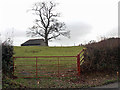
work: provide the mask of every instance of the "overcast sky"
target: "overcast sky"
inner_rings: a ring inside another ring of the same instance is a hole
[[[94,40],[98,41],[100,38],[101,37],[117,37],[118,35],[118,1],[120,0],[53,0],[58,3],[59,3],[57,7],[56,6],[56,11],[61,13],[61,18],[60,16],[59,20],[66,23],[67,29],[71,31],[71,38],[69,39],[65,37],[61,37],[60,39],[62,40],[52,40],[52,42],[49,42],[49,45],[52,46],[71,46],[78,45],[82,43],[84,44],[85,43],[89,42],[90,40]],[[31,28],[34,24],[33,22],[35,18],[35,15],[32,14],[32,12],[28,12],[28,10],[32,8],[32,7],[35,2],[42,1],[40,0],[0,0],[0,28],[1,38],[3,42],[7,37],[12,37],[14,41],[13,44],[13,45],[18,46],[27,40],[32,38],[26,36],[26,32],[30,26]],[[45,0],[41,0],[43,1]]]

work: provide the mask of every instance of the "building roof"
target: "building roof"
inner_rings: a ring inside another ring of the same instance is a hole
[[[27,41],[22,44],[28,44],[26,45],[31,44],[40,44],[42,42],[43,44],[44,40],[45,39],[31,39]]]

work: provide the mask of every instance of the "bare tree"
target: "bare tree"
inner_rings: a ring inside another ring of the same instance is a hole
[[[55,8],[57,4],[51,1],[47,2],[41,2],[35,3],[33,9],[32,7],[32,11],[34,11],[34,12],[38,17],[39,18],[35,20],[35,26],[34,24],[31,28],[30,27],[28,32],[27,30],[27,35],[32,36],[32,37],[35,36],[43,37],[45,41],[46,45],[47,47],[48,45],[48,41],[52,39],[56,39],[58,37],[62,35],[63,36],[65,36],[69,38],[70,36],[70,31],[68,31],[67,32],[66,27],[64,22],[59,22],[57,18],[57,16],[58,18],[60,14],[55,12],[55,11],[54,7]]]

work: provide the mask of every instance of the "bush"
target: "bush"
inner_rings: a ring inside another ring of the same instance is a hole
[[[84,46],[88,49],[85,51],[85,57],[84,55],[85,61],[81,67],[82,69],[82,71],[86,71],[87,69],[87,71],[100,70],[106,69],[109,70],[118,70],[118,62],[119,64],[118,56],[120,56],[120,53],[117,52],[120,50],[120,38],[108,38],[110,39],[105,39],[97,43],[97,42],[90,43]]]
[[[4,75],[11,76],[13,75],[13,58],[12,57],[14,53],[13,52],[13,46],[11,44],[11,40],[10,39],[6,40],[3,44],[2,42],[2,71]]]

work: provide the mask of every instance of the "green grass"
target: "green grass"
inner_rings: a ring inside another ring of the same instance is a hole
[[[31,88],[87,88],[93,86],[91,83],[85,84],[85,82],[83,82],[85,78],[82,77],[82,81],[79,82],[80,78],[80,77],[76,76],[78,77],[73,76],[71,77],[53,77],[49,74],[53,74],[55,72],[49,72],[52,70],[57,70],[59,69],[52,65],[44,66],[41,65],[37,68],[40,69],[40,73],[37,74],[41,75],[42,73],[42,69],[44,72],[43,68],[46,68],[47,72],[48,73],[50,77],[34,78],[24,78],[10,79],[10,81],[8,84],[9,79],[6,79],[5,81],[6,83],[3,88],[5,87],[6,88],[10,87],[15,88],[19,87],[20,88],[26,86],[24,87]],[[77,47],[48,47],[30,46],[29,47],[25,46],[23,47],[17,46],[14,47],[14,52],[15,52],[14,56],[77,56],[77,54],[84,48],[79,46]],[[52,61],[56,59],[59,60],[60,60],[59,63],[63,65],[61,67],[60,69],[66,72],[66,70],[62,68],[68,67],[70,68],[71,66],[71,69],[67,69],[70,71],[66,74],[76,73],[72,71],[72,69],[76,69],[76,63],[76,58],[47,58],[47,59],[48,60],[53,60],[49,62],[47,61],[46,61],[46,58],[38,58],[38,64],[57,64],[58,62],[59,61]],[[36,59],[30,59],[24,58],[26,59],[21,58],[23,59],[17,59],[15,60],[15,64],[17,65],[21,64],[21,66],[16,66],[15,71],[20,72],[24,71],[23,70],[27,72],[30,71],[33,73],[34,73],[36,72],[36,68],[34,66],[36,65],[35,60]],[[75,60],[70,62],[66,61],[62,61],[65,60],[69,60],[71,59]],[[16,72],[15,75],[19,76],[21,75],[22,77],[22,73],[17,74]],[[72,65],[69,66],[68,64],[75,64],[75,65],[72,66]],[[110,80],[107,80],[106,83],[111,82]],[[26,64],[28,65],[33,64],[30,66],[24,66]],[[92,77],[90,80],[92,81]],[[95,86],[98,84],[93,85]],[[43,61],[40,60],[42,59]],[[73,68],[74,66],[75,68]]]
[[[0,85],[0,89],[2,89],[2,85]]]
[[[23,84],[25,86],[35,88],[63,88],[61,87],[65,88],[70,87],[68,88],[75,87],[82,87],[79,85],[77,85],[73,83],[68,83],[69,79],[73,78],[77,78],[74,75],[74,74],[78,74],[76,73],[78,72],[73,70],[77,70],[77,58],[75,57],[70,58],[71,57],[64,57],[60,58],[37,58],[37,63],[39,66],[37,67],[38,71],[38,77],[45,76],[46,73],[48,77],[37,78],[26,79],[28,78],[20,78],[13,80],[16,82]],[[67,47],[52,47],[28,46],[14,46],[14,55],[15,57],[26,56],[77,56],[79,52],[84,48],[79,46]],[[34,58],[16,58],[15,61],[15,72],[19,72],[21,73],[16,73],[14,74],[19,77],[23,76],[34,77],[36,76],[31,74],[35,74],[36,70],[36,59]],[[68,77],[53,77],[58,74],[58,68],[60,70],[59,74],[60,73],[65,73],[60,75],[72,75],[74,76]],[[24,76],[23,71],[26,73],[29,73],[28,75],[26,74]],[[58,65],[58,61],[59,60],[59,64],[60,66],[59,68],[56,65]],[[40,84],[37,84],[38,81],[40,81]],[[31,65],[29,66],[23,66],[25,65]],[[70,68],[68,69],[63,69],[65,68]],[[68,61],[68,60],[72,60],[73,61]],[[53,61],[56,60],[57,60],[57,61]],[[53,65],[54,63],[55,65]],[[64,61],[65,60],[67,61]]]
[[[41,46],[43,47],[37,46],[21,46],[23,47],[19,46],[14,46],[14,50],[15,54],[14,56],[74,56],[75,54],[75,56],[81,51],[83,47],[78,46],[66,47],[47,47]]]
[[[56,76],[59,74],[57,73],[61,73],[60,75],[62,76],[74,74],[76,73],[77,75],[76,69],[77,71],[77,58],[75,57],[58,57],[60,58],[56,57],[48,57],[46,58],[37,58],[37,65],[38,77],[45,76]],[[48,47],[32,46],[15,46],[14,49],[15,54],[14,56],[44,56],[77,56],[77,54],[84,48],[79,46],[71,47]],[[36,58],[16,58],[15,61],[15,67],[16,65],[15,72],[16,72],[15,75],[23,77],[35,77],[36,67]],[[69,68],[70,69],[65,69],[65,68]],[[59,63],[59,67],[57,66]],[[58,68],[59,70],[60,72],[58,72]],[[28,66],[25,65],[30,65]],[[69,61],[70,60],[72,61]],[[17,73],[18,72],[20,73]],[[46,75],[47,74],[49,75]]]

